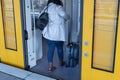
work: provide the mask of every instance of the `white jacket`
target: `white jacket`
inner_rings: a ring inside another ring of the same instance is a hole
[[[45,27],[42,33],[44,38],[55,41],[65,41],[65,29],[64,22],[65,24],[65,19],[67,19],[65,12],[62,6],[57,5],[53,3],[50,3],[48,6],[49,21],[48,25]]]

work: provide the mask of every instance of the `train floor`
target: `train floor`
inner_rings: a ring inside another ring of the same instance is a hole
[[[56,68],[56,70],[52,72],[48,71],[48,67],[47,56],[47,48],[48,50],[47,45],[44,39],[43,41],[43,45],[44,43],[43,48],[43,54],[44,54],[42,59],[37,61],[37,65],[31,69],[31,71],[44,75],[56,78],[56,79],[65,80],[80,80],[80,68],[78,64],[76,67],[72,68],[66,68],[64,65],[63,67],[59,66],[59,62],[57,52],[57,51],[55,48],[54,58],[53,62],[54,60],[54,64]],[[64,47],[64,55],[65,53],[65,45]]]

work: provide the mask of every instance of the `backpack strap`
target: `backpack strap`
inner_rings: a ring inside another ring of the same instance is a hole
[[[44,10],[45,13],[46,9],[48,13],[48,6],[46,6]]]
[[[38,17],[43,13],[46,11],[46,8],[48,12],[48,6],[47,6],[45,7],[44,8],[42,11],[41,10]]]

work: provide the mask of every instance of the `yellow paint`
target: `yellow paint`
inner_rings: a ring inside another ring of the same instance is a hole
[[[118,30],[116,52],[115,64],[114,73],[103,71],[91,68],[92,60],[92,48],[93,44],[92,42],[93,36],[93,18],[94,12],[94,0],[84,0],[84,4],[83,21],[83,32],[82,53],[82,80],[120,80],[120,75],[119,77],[120,71],[120,63],[119,65],[120,57],[120,39],[120,20],[118,21]],[[98,7],[102,9],[97,11],[98,14],[96,15],[97,19],[96,23],[97,22],[101,22],[95,24],[100,24],[107,25],[104,23],[108,23],[109,27],[102,26],[98,26],[95,28],[99,30],[103,30],[104,31],[98,31],[94,32],[96,34],[95,37],[96,41],[101,42],[95,44],[96,46],[94,50],[102,53],[103,50],[106,53],[111,53],[113,54],[113,48],[114,48],[111,43],[113,42],[114,43],[112,39],[113,39],[115,32],[114,34],[115,29],[114,31],[115,28],[111,26],[115,25],[114,18],[115,20],[115,17],[110,15],[116,14],[115,13],[115,12],[116,9],[107,10],[110,6],[114,7],[117,5],[111,5],[116,3],[111,3],[110,1],[116,1],[114,0],[109,0],[110,4],[109,2],[108,4],[110,5],[104,5],[104,3],[103,2],[102,7],[98,6],[97,5],[97,10],[98,8]],[[99,54],[99,56],[101,56],[105,57],[105,58],[96,57],[95,62],[102,64],[104,63],[105,65],[109,66],[113,63],[109,61],[113,55],[110,54],[107,54],[106,58],[105,56],[105,55],[103,56],[103,54]],[[108,18],[103,16],[102,17],[100,13],[104,13],[103,12],[111,14],[105,16],[111,16]],[[102,67],[97,65],[94,66],[99,67],[107,70],[111,70],[111,68]],[[87,39],[88,43],[88,46],[84,45],[84,43]],[[88,56],[86,58],[84,55],[85,52],[88,52]],[[104,34],[104,40],[100,40],[101,37],[102,39]],[[111,31],[109,33],[104,30]],[[99,1],[105,1],[103,0],[96,0]],[[102,47],[103,45],[104,47],[104,48]],[[106,10],[103,10],[104,9]],[[120,19],[120,16],[119,18]],[[106,22],[107,21],[109,22]],[[101,50],[102,48],[102,51]]]
[[[24,68],[24,58],[23,49],[22,34],[21,20],[20,7],[20,0],[13,0],[14,7],[14,11],[15,21],[16,33],[17,47],[17,51],[11,50],[5,48],[5,44],[3,43],[5,43],[4,36],[3,24],[2,17],[1,6],[0,9],[0,53],[2,60],[1,58],[2,62],[15,66],[22,68]],[[6,22],[5,24],[8,25],[12,24],[11,22],[10,24]],[[8,0],[4,0],[10,2],[11,0],[8,1]],[[16,48],[14,46],[11,48]],[[9,45],[10,48],[12,45]],[[3,0],[1,0],[3,1],[5,1]],[[11,17],[13,17],[12,15]],[[12,37],[14,37],[13,35]],[[14,43],[13,41],[12,43]]]

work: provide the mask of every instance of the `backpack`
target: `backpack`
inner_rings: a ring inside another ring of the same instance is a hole
[[[47,6],[46,8],[39,17],[39,18],[35,20],[36,22],[36,28],[42,30],[40,31],[44,30],[44,29],[48,23],[49,19],[48,14],[48,9],[47,11],[45,10],[49,8]]]

